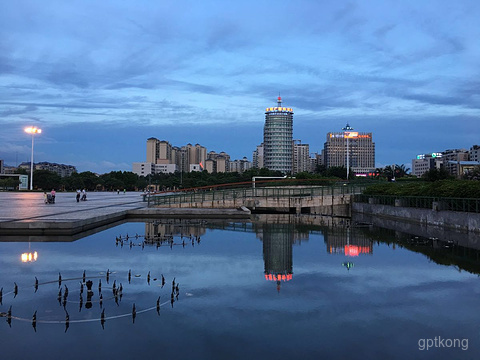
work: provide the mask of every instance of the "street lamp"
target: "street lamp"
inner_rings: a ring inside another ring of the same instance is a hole
[[[33,160],[34,140],[34,135],[38,133],[39,135],[42,131],[42,130],[36,127],[29,127],[24,129],[26,133],[28,133],[32,134],[32,138],[31,155],[31,160],[30,179],[30,190],[33,190]]]
[[[350,161],[349,140],[351,138],[357,138],[358,136],[358,132],[352,132],[353,128],[347,123],[345,127],[341,129],[344,131],[344,138],[346,138],[347,152],[346,160],[347,174],[347,182],[349,178],[349,166],[350,168],[349,159]]]

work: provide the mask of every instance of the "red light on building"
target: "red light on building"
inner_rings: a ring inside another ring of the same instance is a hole
[[[369,247],[365,247],[353,245],[345,245],[344,250],[345,255],[348,256],[355,257],[360,255],[358,254],[367,253],[365,254],[371,253],[371,249]]]
[[[293,278],[293,274],[265,274],[265,280],[270,281],[289,281]]]

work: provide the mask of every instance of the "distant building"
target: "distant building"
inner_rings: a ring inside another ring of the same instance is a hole
[[[243,159],[239,160],[230,161],[229,166],[229,170],[230,172],[234,172],[243,173],[243,172],[252,168],[252,162],[250,162],[245,156]]]
[[[33,166],[34,170],[47,170],[56,173],[61,177],[67,177],[71,175],[75,172],[77,172],[76,167],[69,165],[53,163],[45,162],[40,162],[38,163],[34,163]],[[19,167],[29,171],[31,167],[31,162],[24,162],[19,165]]]
[[[319,153],[313,153],[311,159],[310,157],[311,165],[311,171],[314,172],[317,168],[317,166],[322,165],[324,165],[323,156],[323,150],[322,153],[318,154]]]
[[[442,152],[443,167],[452,175],[456,177],[460,177],[463,173],[459,164],[460,162],[464,162],[469,161],[469,151],[465,149],[449,149]]]
[[[347,167],[347,162],[355,174],[364,175],[374,172],[375,168],[375,144],[372,139],[372,133],[356,132],[348,125],[343,129],[348,129],[348,131],[336,132],[331,132],[327,133],[327,138],[324,144],[324,163],[326,167]]]
[[[135,162],[132,166],[132,172],[140,176],[144,176],[157,174],[164,173],[162,174],[174,173],[177,169],[176,164],[156,164],[148,162]]]
[[[201,166],[199,165],[201,164],[190,164],[190,172],[201,172],[202,170]]]
[[[230,155],[224,152],[217,153],[214,151],[210,151],[207,155],[207,160],[205,161],[206,165],[205,166],[205,170],[210,173],[214,173],[229,172],[230,170]]]
[[[159,140],[153,137],[147,139],[147,155],[146,162],[152,163],[157,165],[161,164],[166,165],[175,165],[176,170],[184,172],[189,172],[191,168],[196,169],[204,167],[204,163],[206,159],[206,155],[207,149],[199,144],[194,145],[190,144],[181,147],[173,146],[167,141],[163,140]],[[161,167],[162,171],[171,171],[174,167],[170,166],[168,167]]]
[[[478,145],[474,145],[470,148],[469,153],[469,160],[472,161],[480,161],[480,146]]]
[[[431,169],[439,169],[442,167],[443,161],[442,157],[442,153],[438,152],[433,152],[435,153],[423,154],[417,155],[416,159],[412,159],[412,165],[411,174],[415,176],[420,177]]]
[[[311,164],[309,150],[309,144],[302,144],[300,140],[293,140],[293,149],[292,162],[293,164],[292,173],[295,174],[302,172],[311,172]]]
[[[478,154],[479,148],[475,144],[470,150],[462,149],[448,149],[442,152],[436,152],[417,155],[416,159],[412,159],[412,175],[420,177],[431,169],[444,169],[451,175],[460,178],[466,173],[472,170],[476,166],[480,165]]]
[[[267,108],[265,114],[264,137],[264,167],[270,170],[279,171],[285,174],[290,174],[293,168],[292,160],[293,120],[293,108],[282,107],[282,100],[280,95],[277,100],[277,106]]]
[[[450,169],[452,175],[456,176],[457,178],[461,178],[464,176],[463,175],[467,174],[472,171],[476,167],[480,166],[480,162],[476,161],[446,161],[446,168]]]
[[[144,176],[151,175],[155,173],[155,164],[150,162],[134,162],[132,165],[132,172],[138,175],[139,176]]]
[[[262,144],[257,146],[255,151],[253,151],[253,155],[252,159],[253,159],[252,163],[252,167],[256,168],[260,168],[259,169],[264,167],[264,149],[263,142]]]

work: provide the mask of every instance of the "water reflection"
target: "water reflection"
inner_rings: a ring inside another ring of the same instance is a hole
[[[264,272],[266,281],[275,281],[277,286],[277,291],[280,291],[281,282],[291,280],[293,276],[293,251],[292,251],[295,233],[293,224],[263,224],[261,228],[261,233],[257,231],[257,236],[261,238],[263,242],[263,255],[265,266]]]
[[[16,358],[15,350],[27,343],[38,350],[37,357],[57,357],[74,354],[73,358],[91,358],[91,348],[98,348],[95,358],[153,358],[160,353],[167,358],[297,358],[301,349],[304,358],[352,358],[351,349],[344,344],[355,342],[355,358],[419,358],[418,340],[439,335],[464,339],[479,329],[471,314],[476,311],[480,287],[477,277],[463,271],[459,273],[451,266],[480,274],[480,257],[478,251],[452,239],[401,232],[346,219],[288,215],[256,215],[252,221],[176,220],[167,219],[122,224],[74,242],[34,244],[40,255],[35,263],[19,264],[18,255],[26,250],[26,242],[0,242],[0,330],[3,342],[10,345],[3,348],[1,358]],[[458,353],[429,351],[430,358],[458,358]],[[480,343],[471,337],[469,345],[473,350]]]

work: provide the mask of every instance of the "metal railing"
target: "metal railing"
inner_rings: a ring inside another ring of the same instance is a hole
[[[452,211],[469,212],[480,213],[480,199],[476,198],[454,198],[432,197],[406,196],[384,195],[374,195],[356,194],[354,197],[354,202],[366,203],[395,206],[421,208],[439,210]]]
[[[190,203],[212,201],[221,201],[239,199],[243,200],[261,197],[302,197],[325,196],[331,196],[361,193],[365,189],[367,185],[361,184],[346,184],[345,185],[319,186],[274,187],[246,188],[218,190],[203,190],[197,191],[179,192],[171,194],[160,194],[145,196],[145,200],[148,201],[148,206],[169,206],[182,203]]]

